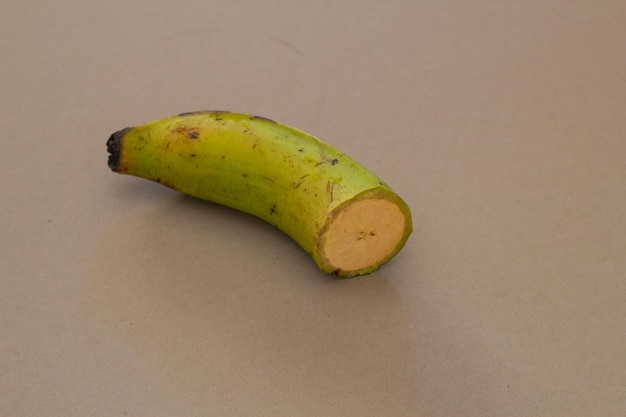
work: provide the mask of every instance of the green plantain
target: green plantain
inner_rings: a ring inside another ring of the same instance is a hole
[[[205,111],[180,114],[116,132],[108,139],[109,167],[115,172],[137,176],[160,183],[181,192],[251,214],[274,225],[287,234],[309,253],[322,271],[344,277],[352,277],[373,272],[396,255],[403,247],[412,231],[411,213],[406,203],[374,173],[350,157],[323,141],[299,130],[263,117],[220,111]]]

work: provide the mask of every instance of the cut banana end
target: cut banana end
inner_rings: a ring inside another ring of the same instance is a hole
[[[375,269],[392,258],[403,246],[411,226],[406,224],[407,218],[396,203],[383,198],[372,198],[354,202],[338,212],[328,224],[325,233],[321,240],[321,252],[328,264],[329,269],[333,270],[338,276],[349,277],[363,274]]]

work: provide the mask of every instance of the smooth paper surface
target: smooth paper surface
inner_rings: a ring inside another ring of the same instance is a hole
[[[3,203],[0,218],[0,416],[19,416],[559,416],[621,416],[626,408],[626,30],[626,6],[623,2],[359,1],[118,1],[0,1],[0,172]],[[280,231],[250,216],[182,195],[160,185],[109,171],[105,140],[118,129],[193,110],[232,110],[276,119],[324,139],[373,169],[411,206],[415,231],[402,252],[374,275],[339,281],[318,271],[310,257]]]

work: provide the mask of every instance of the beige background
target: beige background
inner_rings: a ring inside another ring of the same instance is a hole
[[[0,218],[0,416],[619,416],[626,407],[626,4],[620,1],[256,1],[4,1],[0,1],[0,172],[3,203]],[[274,118],[322,137],[368,165],[396,189],[412,207],[416,229],[403,252],[377,274],[340,282],[321,274],[306,254],[277,230],[249,216],[183,196],[153,183],[109,172],[105,141],[114,130],[169,115],[200,109],[235,110]]]

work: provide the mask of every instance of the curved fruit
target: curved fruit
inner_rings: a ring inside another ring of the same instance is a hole
[[[411,214],[407,204],[376,175],[353,159],[317,138],[289,126],[261,117],[228,112],[209,111],[180,114],[116,132],[108,140],[109,166],[114,172],[133,175],[155,181],[184,193],[254,215],[274,225],[294,239],[314,260],[322,271],[348,277],[370,273],[391,259],[402,249],[412,230]]]

